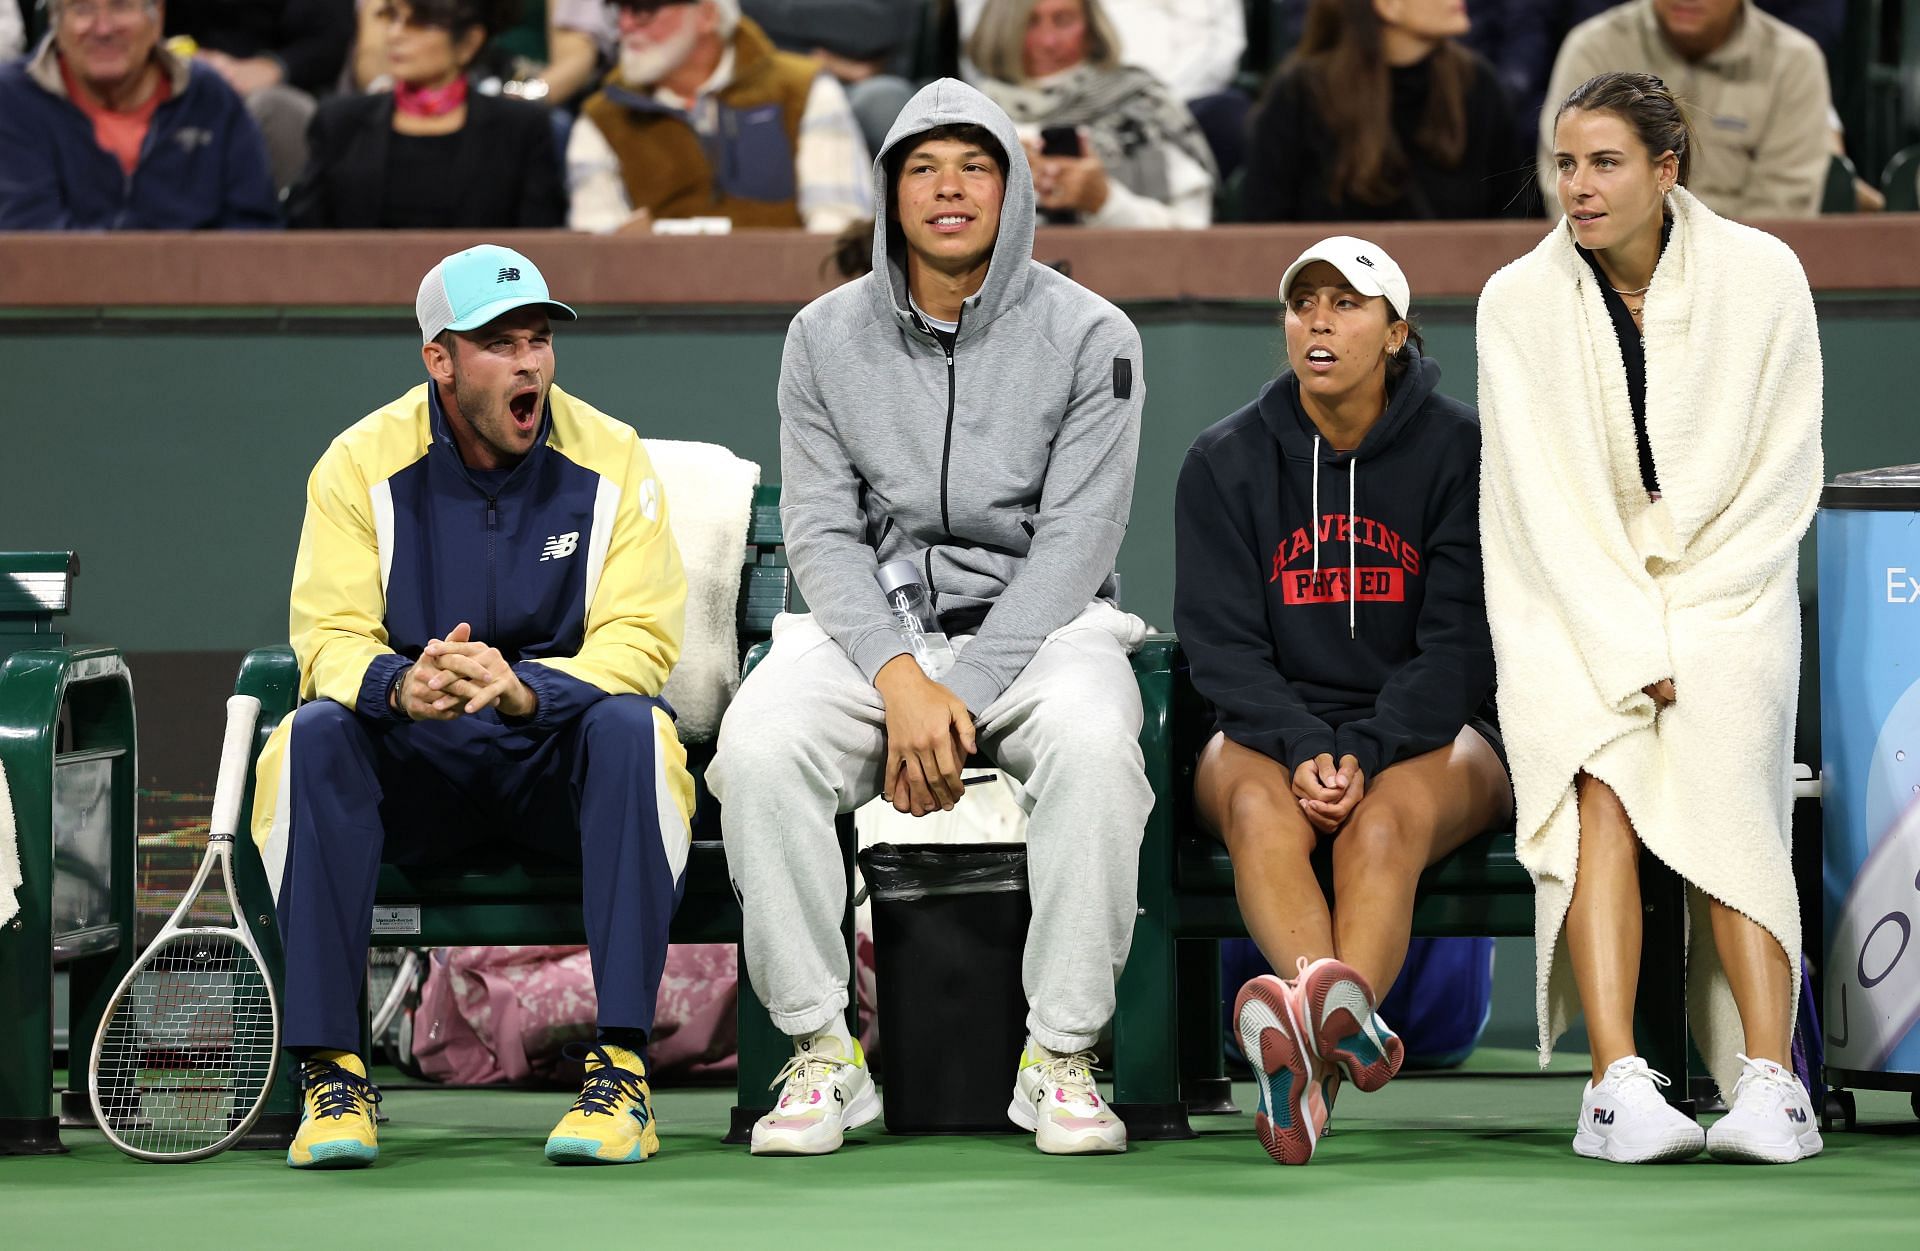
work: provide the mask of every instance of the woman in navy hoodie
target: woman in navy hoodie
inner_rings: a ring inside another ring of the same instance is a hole
[[[1374,1009],[1407,955],[1415,886],[1421,870],[1510,813],[1511,791],[1493,715],[1493,657],[1483,598],[1477,515],[1480,435],[1474,409],[1436,393],[1439,372],[1406,320],[1411,296],[1400,267],[1376,245],[1341,235],[1308,248],[1287,270],[1281,284],[1289,365],[1252,403],[1202,433],[1188,454],[1177,485],[1175,620],[1197,689],[1212,707],[1217,728],[1198,761],[1195,806],[1232,855],[1239,904],[1253,939],[1275,969],[1298,969],[1297,978],[1257,977],[1240,991],[1235,1012],[1241,1043],[1261,1082],[1257,1128],[1265,1149],[1282,1164],[1309,1161],[1340,1078],[1371,1092],[1397,1073],[1405,1049]],[[1322,839],[1331,840],[1338,910],[1328,907],[1308,859]]]

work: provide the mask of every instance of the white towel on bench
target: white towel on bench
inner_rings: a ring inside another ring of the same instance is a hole
[[[0,764],[0,925],[10,921],[19,909],[17,892],[23,881],[18,852],[16,826],[4,766]]]
[[[681,655],[665,686],[664,696],[677,712],[677,726],[682,742],[711,742],[741,678],[737,620],[738,602],[754,489],[759,483],[760,467],[713,443],[646,439],[646,452],[665,488],[669,519],[687,577],[686,629]]]

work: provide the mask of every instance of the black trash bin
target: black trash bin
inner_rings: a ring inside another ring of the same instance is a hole
[[[859,860],[872,905],[886,1128],[894,1134],[1014,1131],[1007,1115],[1028,1012],[1021,977],[1023,951],[1031,912],[1023,844],[879,844],[861,853]]]

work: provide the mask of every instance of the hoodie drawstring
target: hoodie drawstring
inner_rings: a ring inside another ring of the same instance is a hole
[[[1321,440],[1317,434],[1314,440],[1314,447],[1312,463],[1312,476],[1310,526],[1312,533],[1314,564],[1313,569],[1316,588],[1320,571],[1319,537],[1320,517],[1318,498],[1318,489],[1320,465],[1319,453]]]
[[[1356,638],[1357,570],[1357,455],[1349,461],[1349,579],[1345,590],[1349,605],[1349,639]],[[1311,521],[1315,582],[1317,586],[1320,572],[1320,552],[1319,535],[1321,524],[1318,494],[1321,436],[1315,435],[1312,475],[1312,504]]]
[[[1357,588],[1357,523],[1356,502],[1357,480],[1357,455],[1349,461],[1349,537],[1350,557],[1347,596],[1349,603],[1349,629],[1350,639],[1356,638]]]

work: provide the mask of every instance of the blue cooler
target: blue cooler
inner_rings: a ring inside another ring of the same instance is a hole
[[[1832,1086],[1920,1091],[1920,905],[1920,464],[1839,475],[1824,491],[1817,519],[1825,933],[1824,1020],[1827,1075]]]

